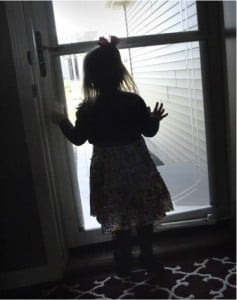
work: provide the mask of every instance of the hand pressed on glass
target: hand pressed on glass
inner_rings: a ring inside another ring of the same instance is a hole
[[[65,106],[66,105],[60,104],[57,108],[52,111],[51,116],[51,120],[55,123],[57,124],[61,122],[62,120],[67,119],[67,110]]]
[[[151,116],[156,118],[160,120],[159,121],[161,120],[167,116],[168,116],[168,113],[165,113],[165,109],[163,107],[163,103],[156,102],[154,109],[151,113],[151,111],[150,107],[147,108],[149,113]]]

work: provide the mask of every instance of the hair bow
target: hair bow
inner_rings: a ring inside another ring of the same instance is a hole
[[[110,41],[104,37],[100,37],[98,42],[97,43],[98,45],[103,46],[107,46],[112,45],[114,46],[118,45],[119,41],[120,42],[119,38],[118,38],[115,36],[110,36]]]

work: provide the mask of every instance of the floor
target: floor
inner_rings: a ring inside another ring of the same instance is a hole
[[[96,299],[216,299],[236,299],[236,250],[235,237],[228,222],[222,222],[215,225],[185,229],[172,230],[155,234],[155,253],[164,266],[164,272],[155,274],[150,273],[138,266],[136,260],[139,253],[135,237],[133,241],[134,250],[133,254],[134,266],[130,275],[122,278],[116,274],[112,258],[112,243],[107,243],[71,249],[69,263],[64,277],[61,281],[48,283],[30,287],[6,291],[2,294],[0,298],[11,299]]]
[[[233,235],[228,221],[224,221],[217,224],[202,226],[198,226],[191,228],[175,229],[154,233],[154,251],[161,260],[165,262],[172,262],[176,263],[183,254],[187,257],[193,254],[193,249],[195,249],[195,255],[197,256],[202,254],[206,247],[217,250],[228,245],[233,245],[232,241],[236,238]],[[114,269],[113,256],[113,241],[99,244],[88,245],[70,249],[70,258],[66,272],[66,276],[70,276],[79,270],[83,273],[83,270],[92,272],[95,267],[103,270],[106,269],[110,271]],[[139,254],[138,244],[136,234],[133,234],[133,255],[135,262]]]

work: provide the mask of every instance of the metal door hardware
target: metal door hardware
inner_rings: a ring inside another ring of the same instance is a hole
[[[36,49],[37,51],[38,61],[39,65],[40,73],[42,77],[46,77],[47,73],[46,70],[46,66],[44,56],[44,49],[42,44],[42,40],[41,33],[40,31],[36,31],[35,34]]]

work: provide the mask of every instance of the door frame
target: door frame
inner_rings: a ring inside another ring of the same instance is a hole
[[[45,1],[29,2],[25,1],[23,5],[25,19],[27,31],[26,33],[30,46],[32,64],[32,68],[36,78],[35,82],[37,93],[37,100],[41,109],[38,112],[41,118],[40,126],[44,134],[44,150],[47,154],[47,163],[50,168],[47,174],[54,192],[54,203],[57,214],[57,220],[64,236],[64,240],[67,249],[74,246],[75,238],[83,227],[83,221],[80,197],[76,175],[73,152],[71,145],[62,134],[57,124],[54,124],[51,119],[51,112],[57,109],[64,99],[64,93],[60,93],[58,86],[58,77],[56,81],[55,70],[57,65],[48,52],[43,50],[43,52],[47,73],[45,77],[40,74],[40,70],[36,48],[35,33],[38,32],[42,33],[42,46],[51,42],[51,37],[48,31],[48,23],[49,19],[46,20]]]
[[[32,61],[30,64],[33,41],[28,38],[27,30],[32,30],[31,26],[27,28],[25,13],[22,1],[6,1],[5,6],[15,71],[21,110],[18,112],[22,114],[25,135],[33,181],[40,221],[47,262],[45,265],[9,272],[1,273],[0,278],[1,284],[0,289],[14,288],[46,282],[60,280],[63,276],[66,268],[68,257],[68,249],[64,232],[60,216],[59,208],[56,201],[56,193],[55,186],[52,174],[52,165],[49,159],[45,134],[45,129],[42,125],[43,121],[42,107],[40,101],[42,95],[36,86],[38,86],[36,70],[31,66],[36,62]]]
[[[119,49],[130,48],[142,46],[146,46],[161,45],[165,43],[177,43],[184,42],[199,41],[200,46],[201,66],[203,82],[203,90],[206,132],[207,137],[209,185],[210,189],[210,207],[202,208],[192,212],[179,213],[178,221],[175,216],[171,215],[167,216],[163,225],[157,226],[156,231],[163,230],[179,226],[182,227],[206,224],[212,224],[218,220],[229,218],[229,204],[222,200],[227,197],[229,200],[227,161],[226,135],[225,128],[225,117],[221,112],[225,110],[224,91],[224,79],[221,71],[223,67],[223,56],[221,44],[223,42],[219,35],[222,31],[223,24],[222,15],[222,3],[208,3],[197,1],[197,11],[199,28],[197,31],[172,33],[143,36],[120,38]],[[54,38],[54,42],[47,47],[47,51],[55,58],[61,55],[67,55],[86,52],[96,46],[96,41],[92,41],[66,44],[57,44],[55,23],[51,28],[50,35]],[[49,1],[46,5],[49,19],[53,22],[53,11],[51,3]],[[101,239],[93,237],[94,241]]]
[[[28,146],[31,151],[31,161],[33,174],[37,183],[38,176],[33,169],[38,158],[36,154],[43,155],[44,163],[43,168],[47,178],[47,185],[51,204],[50,208],[42,207],[41,216],[44,224],[49,221],[45,215],[45,210],[49,209],[54,216],[60,242],[65,249],[93,242],[99,242],[112,239],[101,234],[100,230],[92,230],[85,232],[80,232],[82,224],[78,224],[78,214],[81,214],[81,207],[75,207],[75,199],[80,197],[77,185],[75,166],[73,162],[73,154],[72,147],[62,135],[57,127],[51,122],[49,114],[60,103],[65,103],[59,61],[56,56],[87,51],[96,45],[96,41],[61,45],[57,45],[56,31],[53,16],[52,5],[50,1],[20,3],[25,22],[24,35],[26,42],[21,51],[24,57],[26,53],[26,48],[31,50],[33,64],[33,80],[24,83],[30,94],[33,81],[38,93],[37,100],[34,107],[25,105],[24,96],[22,96],[22,110],[27,129],[32,122],[29,113],[32,109],[39,120],[38,124],[33,126],[30,132],[26,131]],[[227,157],[226,144],[221,142],[226,140],[225,119],[220,117],[225,106],[223,95],[223,79],[220,74],[222,66],[222,53],[216,50],[220,45],[220,40],[215,33],[217,28],[221,26],[213,16],[219,19],[221,4],[212,4],[198,1],[197,5],[199,26],[199,31],[189,32],[164,34],[140,37],[132,37],[121,39],[119,49],[144,45],[149,45],[199,40],[200,44],[203,82],[207,140],[209,142],[208,149],[209,172],[211,196],[211,206],[205,210],[201,209],[192,213],[180,213],[178,221],[172,216],[167,217],[166,222],[156,230],[166,230],[177,226],[181,227],[211,224],[217,220],[229,217],[229,205],[224,204],[223,197],[228,197],[227,170]],[[40,78],[34,39],[32,33],[38,30],[43,33],[43,50],[48,68],[47,78]],[[11,36],[18,48],[21,41],[16,33],[17,24],[13,22]],[[37,145],[40,140],[40,147],[35,152],[35,147],[32,143],[32,137],[35,129],[39,134],[39,140],[33,139]],[[18,72],[19,87],[23,86],[23,79],[20,74],[26,67],[21,65],[16,71]],[[66,176],[62,179],[59,175],[62,170]],[[224,171],[225,177],[221,176],[220,170]],[[63,158],[59,167],[59,157]],[[221,140],[217,138],[221,132]],[[63,201],[67,197],[67,202]],[[11,7],[10,3],[6,6]],[[42,193],[39,189],[38,194]],[[16,57],[16,66],[18,62]]]

